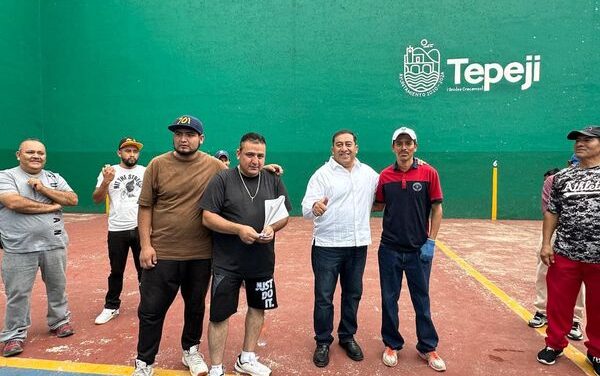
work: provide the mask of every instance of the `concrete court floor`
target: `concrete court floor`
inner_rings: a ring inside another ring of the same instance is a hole
[[[534,221],[443,220],[431,280],[432,313],[440,338],[438,351],[448,365],[447,375],[593,375],[591,368],[584,360],[585,348],[582,342],[574,342],[555,366],[540,365],[535,358],[537,351],[543,347],[543,330],[531,329],[525,324],[533,312],[535,265],[541,223]],[[106,219],[104,215],[70,214],[66,220],[70,238],[68,276],[68,293],[76,334],[62,340],[48,334],[45,324],[46,299],[43,284],[38,277],[33,293],[32,322],[24,353],[17,357],[0,359],[0,375],[129,375],[136,354],[138,293],[134,270],[130,259],[122,299],[121,316],[100,327],[92,322],[102,308],[109,268],[106,250]],[[314,347],[312,326],[313,282],[310,260],[311,222],[294,217],[277,238],[276,280],[279,308],[268,312],[258,354],[273,370],[273,375],[435,375],[417,355],[415,350],[414,315],[405,284],[400,299],[401,331],[407,343],[400,353],[398,367],[389,368],[381,363],[380,308],[377,250],[381,229],[381,218],[372,218],[373,243],[370,247],[364,279],[364,291],[359,313],[359,331],[356,337],[365,352],[365,361],[352,362],[335,342],[331,349],[331,360],[328,367],[320,369],[311,364]],[[157,375],[190,375],[182,365],[179,338],[182,325],[182,300],[178,298],[168,313],[157,363]],[[225,359],[226,369],[230,374],[242,341],[245,304],[242,297],[238,314],[232,316]],[[5,298],[3,289],[0,298],[0,314],[4,316]],[[339,320],[339,290],[336,295],[336,320]],[[203,340],[200,350],[208,357],[207,343]]]

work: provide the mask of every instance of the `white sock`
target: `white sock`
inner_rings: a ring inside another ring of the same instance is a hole
[[[255,360],[256,356],[254,352],[250,352],[242,351],[240,357],[241,364],[242,363],[250,362],[254,360]]]
[[[210,371],[210,375],[214,375],[219,376],[223,374],[223,365],[221,364],[217,365],[212,365]]]

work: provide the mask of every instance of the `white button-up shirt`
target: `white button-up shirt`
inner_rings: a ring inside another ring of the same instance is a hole
[[[313,174],[308,183],[306,192],[302,202],[303,217],[314,220],[314,229],[313,233],[315,245],[326,247],[349,247],[370,245],[371,241],[371,235],[369,219],[378,181],[378,175],[372,168],[356,159],[350,172],[331,157],[328,161]],[[328,197],[327,210],[322,216],[316,217],[312,211],[314,203],[324,198]]]

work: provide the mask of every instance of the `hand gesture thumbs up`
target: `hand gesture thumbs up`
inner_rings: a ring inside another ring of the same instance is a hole
[[[328,199],[327,197],[323,197],[320,201],[318,201],[313,204],[313,208],[312,210],[314,215],[318,217],[323,215],[326,211],[327,209]]]

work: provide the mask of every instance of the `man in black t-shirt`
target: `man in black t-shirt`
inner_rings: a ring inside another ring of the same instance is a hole
[[[203,211],[203,224],[213,231],[213,272],[209,332],[209,349],[212,366],[209,375],[224,375],[222,362],[227,334],[229,317],[237,311],[239,292],[242,282],[245,283],[248,307],[243,350],[236,360],[235,369],[241,373],[258,376],[268,376],[272,372],[268,367],[258,361],[254,352],[264,319],[264,310],[277,308],[276,292],[273,278],[275,257],[274,250],[274,234],[288,223],[287,217],[269,225],[265,225],[265,200],[272,200],[284,195],[285,208],[289,211],[291,207],[285,186],[279,177],[262,170],[265,161],[266,145],[264,137],[256,133],[248,133],[242,137],[237,153],[239,167],[222,171],[213,178],[206,189],[200,203],[200,207]]]

